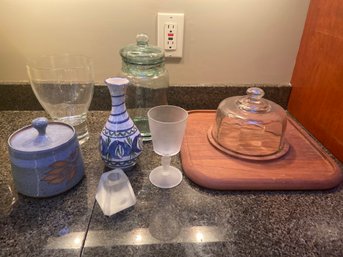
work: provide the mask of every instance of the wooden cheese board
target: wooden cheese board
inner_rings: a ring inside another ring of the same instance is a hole
[[[215,147],[210,143],[207,135],[209,128],[213,125],[215,118],[215,110],[197,110],[195,111],[190,111],[184,138],[181,150],[181,158],[183,170],[186,176],[195,183],[206,188],[218,190],[309,190],[330,189],[340,184],[343,179],[343,175],[339,166],[331,156],[300,126],[289,116],[285,137],[289,145],[288,153],[277,159],[269,160],[247,160],[231,156]]]

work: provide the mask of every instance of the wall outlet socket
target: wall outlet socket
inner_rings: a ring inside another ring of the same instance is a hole
[[[157,26],[157,42],[158,46],[165,50],[165,56],[168,57],[182,58],[183,52],[183,47],[184,25],[184,13],[158,13]]]

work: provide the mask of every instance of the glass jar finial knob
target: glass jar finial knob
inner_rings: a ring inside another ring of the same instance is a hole
[[[136,39],[137,45],[140,46],[148,46],[149,38],[147,34],[141,33],[142,34],[137,34]]]

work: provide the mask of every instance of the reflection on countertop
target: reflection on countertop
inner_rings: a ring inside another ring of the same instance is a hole
[[[158,165],[160,158],[153,152],[151,143],[145,143],[143,152],[138,163],[133,170],[126,173],[129,178],[137,198],[137,204],[110,217],[104,216],[95,198],[96,188],[101,175],[106,170],[98,152],[98,136],[110,112],[92,111],[89,115],[90,140],[83,145],[82,149],[86,170],[86,176],[79,184],[69,191],[55,197],[40,199],[26,197],[19,194],[18,199],[10,213],[0,217],[0,256],[185,256],[343,256],[343,186],[327,191],[217,191],[200,188],[185,177],[179,186],[173,189],[165,190],[154,187],[149,181],[148,176],[150,170]],[[46,115],[43,111],[0,111],[1,154],[0,179],[11,183],[10,166],[7,148],[7,139],[12,132],[30,123],[33,118]],[[173,157],[173,166],[181,167],[180,159]]]
[[[180,228],[180,223],[177,233],[170,232],[169,228],[153,232],[148,228],[137,228],[124,233],[112,230],[102,231],[96,231],[90,230],[87,234],[87,239],[85,247],[106,247],[124,245],[146,245],[161,244],[161,242],[170,243],[199,243],[224,242],[224,236],[221,229],[215,226],[197,226]],[[46,248],[51,249],[72,249],[79,248],[81,243],[82,233],[78,232],[73,232],[62,237],[55,237],[49,238]],[[153,233],[159,233],[157,235]]]

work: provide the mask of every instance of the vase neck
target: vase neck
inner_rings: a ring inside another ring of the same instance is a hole
[[[108,85],[111,97],[112,105],[111,113],[114,114],[120,114],[126,111],[125,98],[126,86],[120,85]]]

